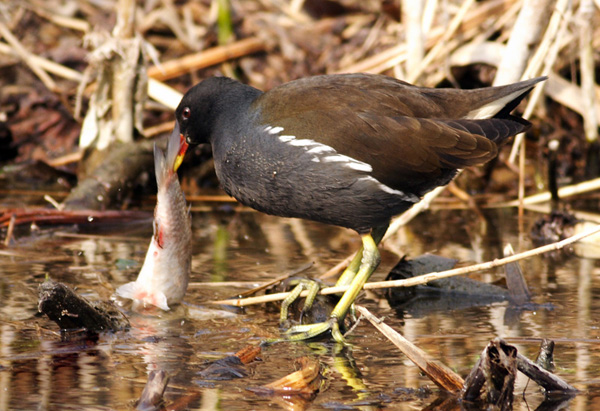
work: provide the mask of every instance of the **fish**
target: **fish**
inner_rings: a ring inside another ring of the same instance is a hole
[[[145,308],[150,304],[168,312],[171,306],[182,302],[187,289],[191,270],[192,242],[191,214],[179,181],[177,171],[182,162],[188,145],[177,129],[173,131],[167,142],[167,147],[165,152],[155,144],[154,149],[155,172],[158,190],[153,225],[154,232],[142,267],[135,281],[117,287],[116,295],[122,298],[134,300],[134,310],[141,305]]]

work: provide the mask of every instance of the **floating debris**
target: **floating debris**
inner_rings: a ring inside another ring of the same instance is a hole
[[[278,380],[260,387],[250,387],[249,390],[260,395],[271,396],[282,395],[290,396],[294,395],[306,398],[311,398],[318,393],[322,382],[321,367],[320,363],[317,359],[306,357],[302,357],[295,361],[300,369]]]
[[[261,348],[256,346],[248,346],[239,351],[234,355],[225,357],[217,360],[211,363],[200,373],[200,377],[204,380],[229,380],[248,376],[248,371],[245,366],[246,365],[254,361],[257,356],[261,352]]]

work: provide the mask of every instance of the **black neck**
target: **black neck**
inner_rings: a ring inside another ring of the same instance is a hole
[[[210,110],[211,116],[213,116],[213,131],[217,130],[229,130],[232,125],[231,121],[245,121],[247,116],[248,108],[263,92],[255,88],[236,81],[231,81],[225,85],[219,93],[214,96],[215,99]],[[210,137],[211,142],[215,136],[213,132]]]

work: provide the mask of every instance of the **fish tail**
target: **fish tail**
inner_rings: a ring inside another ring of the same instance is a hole
[[[154,153],[155,173],[156,177],[157,187],[161,187],[166,179],[173,173],[172,167],[168,167],[167,160],[164,151],[155,144],[154,147]]]
[[[187,148],[187,144],[180,133],[172,133],[167,140],[166,153],[155,144],[154,149],[155,169],[157,184],[160,188],[162,182],[168,177],[174,174],[181,163],[184,154]]]

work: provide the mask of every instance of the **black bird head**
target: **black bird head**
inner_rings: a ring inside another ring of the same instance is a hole
[[[229,78],[223,77],[211,77],[194,86],[185,94],[176,110],[176,128],[179,127],[179,131],[185,138],[188,144],[193,145],[210,143],[215,129],[219,128],[220,122],[240,112],[262,92],[256,89]]]

